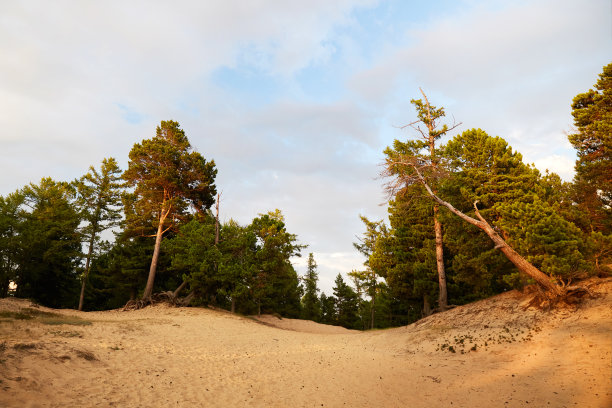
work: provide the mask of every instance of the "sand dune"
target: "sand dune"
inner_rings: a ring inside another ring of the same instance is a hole
[[[612,407],[612,279],[592,286],[601,295],[573,311],[540,312],[532,309],[523,311],[525,297],[516,291],[438,314],[406,327],[362,333],[305,321],[262,316],[261,321],[208,309],[166,307],[161,305],[137,311],[82,312],[42,308],[19,299],[0,299],[0,407],[230,407],[234,406],[279,407],[603,407]]]

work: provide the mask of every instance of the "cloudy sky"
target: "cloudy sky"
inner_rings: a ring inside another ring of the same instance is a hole
[[[115,157],[124,169],[132,144],[153,136],[160,120],[177,119],[197,151],[217,163],[222,217],[248,224],[257,214],[278,208],[285,214],[288,229],[310,248],[319,266],[320,286],[329,293],[336,274],[360,268],[363,261],[351,245],[364,230],[358,214],[379,220],[387,215],[380,180],[376,180],[383,149],[395,140],[414,136],[397,128],[416,118],[409,99],[420,97],[419,87],[423,87],[433,105],[445,107],[449,118],[463,123],[457,132],[476,127],[504,138],[542,171],[548,168],[571,181],[575,154],[565,136],[571,125],[570,102],[575,95],[591,88],[612,55],[612,4],[609,0],[455,1],[361,0],[274,1],[270,0],[144,1],[23,1],[0,1],[0,196],[47,176],[60,180],[76,179],[107,156]],[[295,261],[299,272],[304,270],[304,259]]]

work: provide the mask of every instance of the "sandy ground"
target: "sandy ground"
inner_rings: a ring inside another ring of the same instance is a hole
[[[525,296],[513,292],[431,316],[407,327],[363,333],[309,322],[265,316],[258,320],[206,309],[157,306],[137,311],[82,312],[39,308],[25,300],[0,299],[0,407],[453,407],[612,407],[612,278],[591,287],[599,296],[576,309],[541,312],[524,308]],[[27,321],[15,317],[17,312],[29,313],[33,310],[53,312],[62,316],[37,316]]]

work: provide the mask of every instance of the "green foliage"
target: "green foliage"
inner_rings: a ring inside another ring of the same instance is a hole
[[[145,283],[153,249],[148,238],[142,237],[132,237],[122,232],[117,238],[113,245],[106,244],[103,252],[100,256],[93,260],[89,277],[90,285],[86,288],[85,299],[85,310],[101,310],[118,308],[124,306],[128,300],[136,299]],[[165,265],[169,262],[162,256],[160,264]],[[156,283],[160,285],[160,280]]]
[[[308,265],[306,274],[303,278],[304,288],[304,295],[301,300],[302,304],[302,312],[301,317],[308,320],[319,321],[321,317],[321,306],[318,294],[319,290],[317,286],[318,278],[317,265],[311,252],[308,259]]]
[[[569,280],[585,274],[587,267],[583,254],[587,252],[587,246],[582,233],[574,224],[566,220],[559,214],[559,210],[543,201],[536,199],[532,203],[514,202],[498,207],[501,217],[497,224],[510,238],[508,243],[531,263],[543,272],[551,276]]]
[[[180,274],[189,284],[189,289],[194,291],[203,304],[213,303],[227,308],[231,307],[244,314],[258,313],[260,308],[263,312],[277,313],[291,317],[299,317],[301,309],[300,298],[302,294],[297,274],[290,262],[290,257],[298,255],[303,246],[296,244],[296,235],[287,233],[281,212],[277,210],[255,218],[250,226],[242,226],[232,220],[221,226],[219,243],[215,245],[215,220],[210,214],[196,217],[181,226],[176,236],[164,243],[164,251],[171,256],[171,272]]]
[[[502,138],[489,136],[481,129],[471,129],[454,138],[446,145],[446,154],[453,171],[452,176],[444,183],[444,192],[450,202],[467,214],[474,214],[474,210],[468,206],[476,201],[484,218],[497,227],[510,246],[525,257],[528,261],[548,275],[569,280],[587,270],[584,258],[588,248],[584,237],[579,228],[563,216],[563,208],[567,208],[563,195],[563,186],[558,176],[549,174],[544,177],[535,169],[522,163],[522,155],[513,151]],[[447,244],[454,254],[453,267],[459,281],[471,284],[484,295],[489,295],[503,289],[502,282],[515,285],[520,283],[514,267],[499,255],[488,240],[471,227],[453,217],[447,221]]]
[[[300,300],[302,293],[297,274],[290,261],[291,257],[300,255],[300,251],[306,246],[297,244],[297,236],[287,232],[284,222],[284,218],[278,209],[255,218],[250,226],[257,238],[253,284],[251,288],[253,297],[258,305],[258,309],[265,311],[274,311],[288,317],[299,317],[300,311]]]
[[[162,213],[168,211],[166,223],[170,224],[185,216],[190,204],[197,212],[202,212],[213,204],[216,191],[214,182],[217,172],[214,161],[207,162],[200,153],[193,150],[184,132],[177,121],[163,121],[157,128],[155,137],[135,144],[129,154],[129,167],[122,175],[129,187],[133,187],[135,196],[133,217],[128,218],[128,227],[140,230],[147,228],[146,221],[151,221],[151,214],[157,222]],[[156,222],[148,228],[158,226]]]
[[[578,202],[583,205],[592,218],[592,226],[594,230],[611,233],[612,176],[612,63],[605,66],[594,88],[576,96],[572,104],[572,113],[577,132],[568,136],[569,140],[576,149],[578,156],[576,167],[575,183]]]
[[[79,311],[83,306],[83,298],[91,262],[100,240],[100,233],[119,224],[121,217],[121,196],[123,189],[123,185],[120,181],[121,171],[114,157],[102,160],[100,171],[91,166],[87,174],[74,182],[77,193],[77,199],[76,204],[86,225],[82,229],[83,240],[87,243],[88,249],[84,274],[82,282],[81,298],[79,302]]]
[[[359,312],[359,299],[357,293],[347,284],[344,281],[340,273],[338,274],[335,280],[335,287],[334,285],[333,290],[335,301],[335,324],[351,329],[356,329],[363,328],[363,323],[359,317],[358,310]]]
[[[326,324],[335,324],[337,320],[336,311],[336,305],[335,307],[336,299],[332,296],[328,296],[324,293],[321,293],[320,297],[321,313],[320,322]]]
[[[21,191],[28,210],[23,210],[20,215],[22,222],[18,225],[19,245],[18,265],[16,277],[17,289],[16,296],[30,298],[46,306],[55,307],[75,307],[77,284],[77,268],[80,261],[81,240],[78,230],[81,220],[79,214],[71,203],[75,191],[68,183],[56,182],[49,178],[43,178],[39,185],[31,184]]]
[[[91,166],[86,174],[74,182],[77,194],[76,204],[80,212],[83,219],[87,224],[83,227],[82,232],[88,243],[90,242],[97,243],[99,240],[99,233],[107,229],[117,226],[121,216],[121,197],[123,189],[123,184],[121,181],[121,171],[115,159],[113,158],[107,158],[103,160],[99,172],[95,167]]]
[[[20,208],[23,203],[24,197],[19,191],[0,198],[0,298],[8,296],[9,286],[10,282],[15,280],[19,259],[20,247],[18,239],[19,227],[21,221]]]
[[[392,236],[379,243],[379,253],[383,251],[393,255],[393,260],[389,262],[390,267],[386,273],[386,280],[393,295],[407,302],[426,298],[430,300],[435,298],[438,288],[435,249],[435,237],[432,219],[433,215],[433,202],[423,199],[425,193],[421,186],[415,184],[408,186],[397,194],[394,200],[389,203],[389,218],[392,229]]]
[[[163,233],[188,217],[188,207],[201,214],[212,205],[216,191],[214,181],[217,171],[213,161],[208,162],[197,152],[193,151],[187,137],[176,121],[162,121],[154,138],[143,140],[142,144],[135,144],[129,155],[129,165],[123,176],[129,186],[134,187],[132,196],[126,196],[126,224],[128,230],[144,235],[156,226],[156,240],[147,282],[142,299],[149,299],[152,294]]]

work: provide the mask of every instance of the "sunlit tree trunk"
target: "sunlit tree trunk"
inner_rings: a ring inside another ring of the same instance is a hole
[[[156,272],[164,228],[163,230],[164,223],[171,209],[165,209],[166,203],[164,200],[161,207],[160,217],[157,231],[155,244],[149,273],[146,286],[142,296],[142,300],[150,300],[153,290]]]

